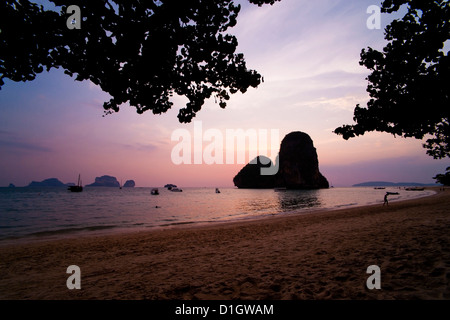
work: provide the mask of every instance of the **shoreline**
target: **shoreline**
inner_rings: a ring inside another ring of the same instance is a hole
[[[87,235],[82,237],[3,245],[0,246],[0,267],[2,271],[0,282],[0,299],[148,299],[157,300],[176,299],[225,300],[232,299],[275,300],[310,299],[450,299],[450,211],[450,194],[435,187],[436,195],[393,202],[387,207],[377,204],[368,206],[316,211],[311,213],[274,216],[251,220],[215,223],[206,225],[192,225],[163,229],[104,235]],[[368,265],[378,265],[381,270],[381,290],[369,290],[366,286]],[[81,290],[68,290],[66,268],[71,265],[78,265],[81,270]]]
[[[383,203],[381,199],[377,203],[372,202],[360,204],[353,203],[340,205],[332,207],[314,207],[306,209],[294,209],[290,211],[281,211],[274,213],[268,213],[260,215],[253,215],[221,220],[209,221],[182,221],[160,225],[141,227],[122,227],[114,225],[103,225],[69,228],[45,231],[45,230],[23,235],[14,235],[0,239],[0,247],[18,244],[22,244],[70,239],[84,237],[98,236],[119,235],[138,232],[151,232],[159,230],[178,228],[191,228],[221,225],[231,223],[243,223],[263,219],[270,219],[276,217],[282,217],[313,214],[334,211],[372,206],[376,206]],[[440,187],[427,187],[424,189],[434,192],[433,194],[417,195],[409,197],[405,199],[391,199],[388,203],[394,203],[429,197],[440,191]]]

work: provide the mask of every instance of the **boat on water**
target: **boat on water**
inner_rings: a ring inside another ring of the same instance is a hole
[[[177,186],[178,185],[170,184],[165,184],[167,185],[163,186],[169,190],[172,190],[172,188],[176,188]]]
[[[374,189],[385,189],[385,187],[374,187]]]
[[[68,189],[69,191],[74,192],[81,192],[83,191],[82,182],[80,178],[80,176],[79,174],[77,185],[73,186],[69,186]]]
[[[220,193],[220,192],[219,188],[216,188],[215,191],[215,193]]]
[[[154,188],[151,190],[151,194],[154,195],[159,195],[159,191],[158,188]]]
[[[175,192],[182,192],[183,190],[176,187],[174,187],[170,189],[170,191]]]
[[[422,191],[426,188],[422,187],[409,187],[404,189],[407,191]]]

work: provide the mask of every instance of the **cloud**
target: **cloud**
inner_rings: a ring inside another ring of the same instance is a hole
[[[245,53],[248,68],[254,68],[263,75],[265,82],[261,84],[257,90],[249,90],[243,97],[235,95],[229,109],[237,109],[258,110],[263,114],[274,108],[288,110],[298,109],[301,114],[303,107],[318,109],[347,111],[349,120],[357,103],[364,105],[368,99],[366,90],[368,70],[359,65],[359,55],[362,48],[384,37],[381,32],[369,32],[366,26],[367,15],[366,11],[369,1],[355,2],[329,0],[315,1],[284,0],[273,5],[260,8],[254,6],[244,5],[239,17],[237,26],[233,30],[239,41],[239,50]]]
[[[123,144],[122,146],[126,148],[127,149],[141,151],[148,152],[152,152],[158,150],[159,148],[157,145],[153,144],[148,144],[136,143],[134,144]]]
[[[9,131],[4,130],[0,129],[0,136],[3,135],[11,135],[11,132]]]
[[[0,130],[0,150],[2,154],[13,153],[19,151],[36,152],[50,152],[54,151],[51,148],[44,146],[40,143],[36,143],[28,139],[22,139],[13,132],[8,130]]]
[[[0,149],[2,153],[15,152],[19,151],[36,152],[50,152],[54,151],[52,149],[45,146],[40,145],[25,141],[10,141],[0,140]]]
[[[264,66],[263,73],[277,74],[284,78],[287,76],[291,78],[303,74],[311,75],[332,70],[360,70],[358,63],[359,55],[361,48],[366,46],[367,37],[363,36],[367,31],[365,23],[366,14],[364,5],[358,5],[345,1],[299,1],[284,0],[280,3],[272,6],[248,9],[240,15],[236,33],[241,45],[242,50],[247,56],[247,60],[252,66],[255,61],[257,67]]]
[[[347,111],[353,111],[356,105],[357,104],[363,102],[365,97],[361,96],[353,95],[349,94],[349,95],[334,97],[336,98],[330,97],[320,97],[314,98],[310,100],[305,100],[301,102],[294,104],[293,107],[301,107],[320,108],[324,108],[328,110],[339,110],[339,109]],[[335,128],[331,129],[334,130]]]

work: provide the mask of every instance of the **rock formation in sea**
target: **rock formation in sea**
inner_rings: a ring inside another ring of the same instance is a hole
[[[237,174],[233,180],[234,184],[239,188],[270,188],[305,189],[311,189],[328,188],[329,184],[326,178],[320,173],[319,168],[317,153],[312,140],[308,134],[298,131],[292,132],[285,136],[281,143],[278,161],[278,172],[271,176],[261,175],[260,170],[260,164],[248,164]]]
[[[123,187],[128,187],[132,188],[135,187],[135,181],[133,180],[127,180],[124,185]]]
[[[103,175],[103,176],[95,178],[95,182],[89,185],[86,186],[88,187],[120,187],[120,184],[116,178],[116,177],[105,175]]]
[[[243,168],[240,171],[233,179],[234,184],[240,188],[253,188],[257,189],[266,188],[273,188],[275,183],[275,175],[260,175],[260,167],[269,167],[272,165],[272,161],[268,158],[264,156],[258,156]]]
[[[11,188],[15,188],[16,186],[12,183],[10,183],[8,187]]]
[[[35,181],[33,181],[27,186],[30,187],[62,187],[66,186],[66,185],[56,178],[50,178],[39,182]]]
[[[279,155],[279,170],[276,176],[276,187],[285,187],[289,189],[311,189],[328,188],[329,184],[326,178],[320,173],[317,153],[312,140],[309,135],[303,132],[298,131],[292,132],[285,136],[281,143]]]

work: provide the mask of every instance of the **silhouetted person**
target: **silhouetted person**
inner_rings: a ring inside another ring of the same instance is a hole
[[[384,201],[383,206],[386,205],[388,205],[388,195],[390,194],[386,193],[384,197]]]

